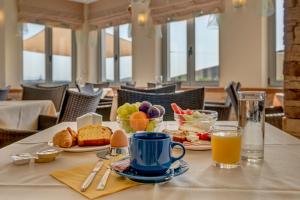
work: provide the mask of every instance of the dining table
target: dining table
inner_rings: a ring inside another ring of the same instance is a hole
[[[191,151],[187,150],[183,160],[189,164],[189,170],[185,173],[172,179],[168,182],[155,184],[143,184],[99,198],[105,200],[130,200],[134,199],[153,200],[158,200],[162,199],[169,200],[191,200],[195,199],[211,200],[215,199],[244,200],[264,199],[277,200],[283,199],[296,200],[300,200],[300,140],[266,123],[265,126],[265,135],[264,158],[263,162],[255,163],[241,162],[239,167],[234,169],[221,169],[214,166],[211,157],[211,150],[199,151]],[[56,132],[66,128],[70,127],[76,130],[76,122],[64,122],[1,149],[0,150],[0,199],[10,200],[14,199],[30,200],[39,199],[48,200],[52,199],[59,200],[65,200],[69,199],[76,200],[87,199],[85,197],[53,178],[49,174],[57,170],[64,170],[88,163],[95,163],[97,159],[95,152],[82,152],[78,153],[64,152],[53,162],[41,164],[33,163],[26,165],[17,166],[13,164],[10,156],[14,154],[25,153],[33,153],[49,148],[48,143]],[[162,128],[173,129],[178,129],[176,121],[167,121],[163,123]],[[114,130],[118,129],[118,124],[115,122],[103,122],[103,125],[107,126]],[[221,121],[216,124],[233,125],[237,123],[233,121]]]
[[[54,103],[50,100],[22,100],[20,101],[0,101],[0,128],[18,129],[23,130],[37,130],[38,126],[38,121],[39,115],[57,116],[57,115]]]

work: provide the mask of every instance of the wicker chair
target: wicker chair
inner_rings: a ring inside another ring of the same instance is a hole
[[[76,121],[76,118],[90,112],[95,112],[100,100],[102,91],[94,94],[86,94],[70,91],[69,90],[66,92],[66,96],[65,98],[58,122],[71,121]]]
[[[170,82],[166,82],[162,83],[163,88],[165,86],[174,85],[175,83],[176,87],[176,90],[180,90],[181,88],[182,82],[180,81],[168,81]]]
[[[164,120],[174,120],[174,116],[173,111],[170,105],[170,104],[174,102],[176,103],[184,109],[203,109],[204,99],[204,88],[201,88],[193,90],[177,93],[160,93],[162,94],[154,93],[146,93],[127,90],[119,89],[118,92],[118,106],[122,105],[127,102],[130,103],[140,102],[144,101],[148,101],[152,103],[153,104],[158,104],[164,106],[166,110],[166,112],[164,116]]]
[[[280,129],[282,129],[282,117],[284,116],[284,112],[282,107],[280,106],[278,107],[266,107],[265,110],[265,122],[269,123],[274,126]],[[232,85],[226,88],[226,90],[233,104],[234,110],[235,108],[236,118],[238,115],[238,98],[237,93]]]
[[[225,89],[228,95],[228,96],[230,99],[232,106],[233,106],[236,117],[237,119],[238,117],[238,96],[237,92],[239,92],[235,89],[238,87],[234,87],[234,83],[233,82],[229,84]]]
[[[175,93],[176,87],[177,86],[173,84],[173,85],[166,86],[158,88],[143,89],[131,87],[125,86],[124,86],[119,87],[122,89],[134,91],[138,92],[149,93],[153,93],[157,94],[162,93]]]
[[[224,121],[229,120],[230,116],[230,111],[231,113],[232,104],[229,95],[227,95],[227,97],[225,100],[225,102],[208,102],[210,101],[205,102],[205,106],[204,106],[206,110],[213,110],[218,112],[218,120]],[[234,82],[230,82],[228,86],[225,88],[230,87],[231,84],[235,89],[237,91],[239,91],[241,86],[240,82],[236,83]]]
[[[8,87],[2,88],[0,90],[0,101],[2,101],[6,100],[9,92],[10,86],[6,86]]]
[[[109,88],[110,86],[110,82],[106,82],[92,83],[87,82],[86,84],[90,84],[93,85],[94,88],[99,88],[100,89],[105,88]]]
[[[51,86],[45,87],[46,86],[21,85],[23,89],[23,94],[22,99],[25,100],[52,100],[52,101],[54,104],[57,111],[58,112],[60,111],[62,107],[62,103],[67,89],[68,89],[68,85],[64,84],[66,85]]]
[[[1,148],[10,144],[18,141],[36,133],[37,133],[37,131],[31,130],[22,130],[6,129],[0,128],[0,148]]]

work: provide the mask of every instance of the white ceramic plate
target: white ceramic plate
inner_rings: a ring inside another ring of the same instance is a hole
[[[62,151],[69,152],[75,152],[73,153],[79,152],[83,152],[96,151],[108,148],[110,147],[110,145],[100,146],[91,146],[81,147],[77,145],[75,146],[73,146],[69,148],[63,148],[55,146],[54,146],[52,141],[49,141],[48,144],[49,146],[53,147]]]
[[[186,150],[202,151],[211,150],[211,145],[205,145],[207,144],[199,145],[189,145],[183,144]]]

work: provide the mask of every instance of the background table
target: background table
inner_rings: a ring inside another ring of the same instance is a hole
[[[56,116],[56,110],[54,105],[52,101],[46,100],[30,100],[24,101],[0,101],[0,127],[3,128],[15,129],[30,130],[36,130],[38,122],[38,115],[45,115]]]
[[[220,169],[212,166],[211,155],[211,151],[188,151],[184,158],[190,165],[190,170],[183,175],[175,178],[170,182],[163,184],[146,184],[126,190],[101,198],[104,200],[108,199],[121,200],[131,200],[135,198],[140,198],[144,200],[163,199],[169,200],[224,199],[224,198],[232,200],[239,199],[270,199],[274,200],[281,199],[300,199],[300,141],[272,126],[266,124],[265,162],[261,164],[251,165],[243,162],[241,167],[232,170]],[[28,152],[32,153],[47,148],[46,142],[59,130],[68,126],[76,129],[76,123],[63,123],[18,142],[0,150],[0,197],[7,200],[14,199],[41,199],[45,200],[50,199],[61,199],[63,200],[70,199],[74,200],[86,198],[49,176],[52,171],[74,167],[82,164],[96,161],[96,157],[94,152],[79,153],[69,153],[65,152],[54,162],[46,164],[36,164],[21,166],[14,166],[11,162],[9,155],[15,153]],[[176,122],[165,122],[164,125],[169,128],[176,128]],[[117,128],[117,123],[104,123],[113,129]],[[222,122],[220,123],[227,124],[232,122]]]

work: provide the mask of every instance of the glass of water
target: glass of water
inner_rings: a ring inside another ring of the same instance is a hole
[[[239,101],[238,102],[239,106],[238,115],[238,123],[242,133],[241,159],[251,162],[258,162],[263,161],[264,155],[264,144],[265,122],[265,92],[249,91],[238,92]]]

